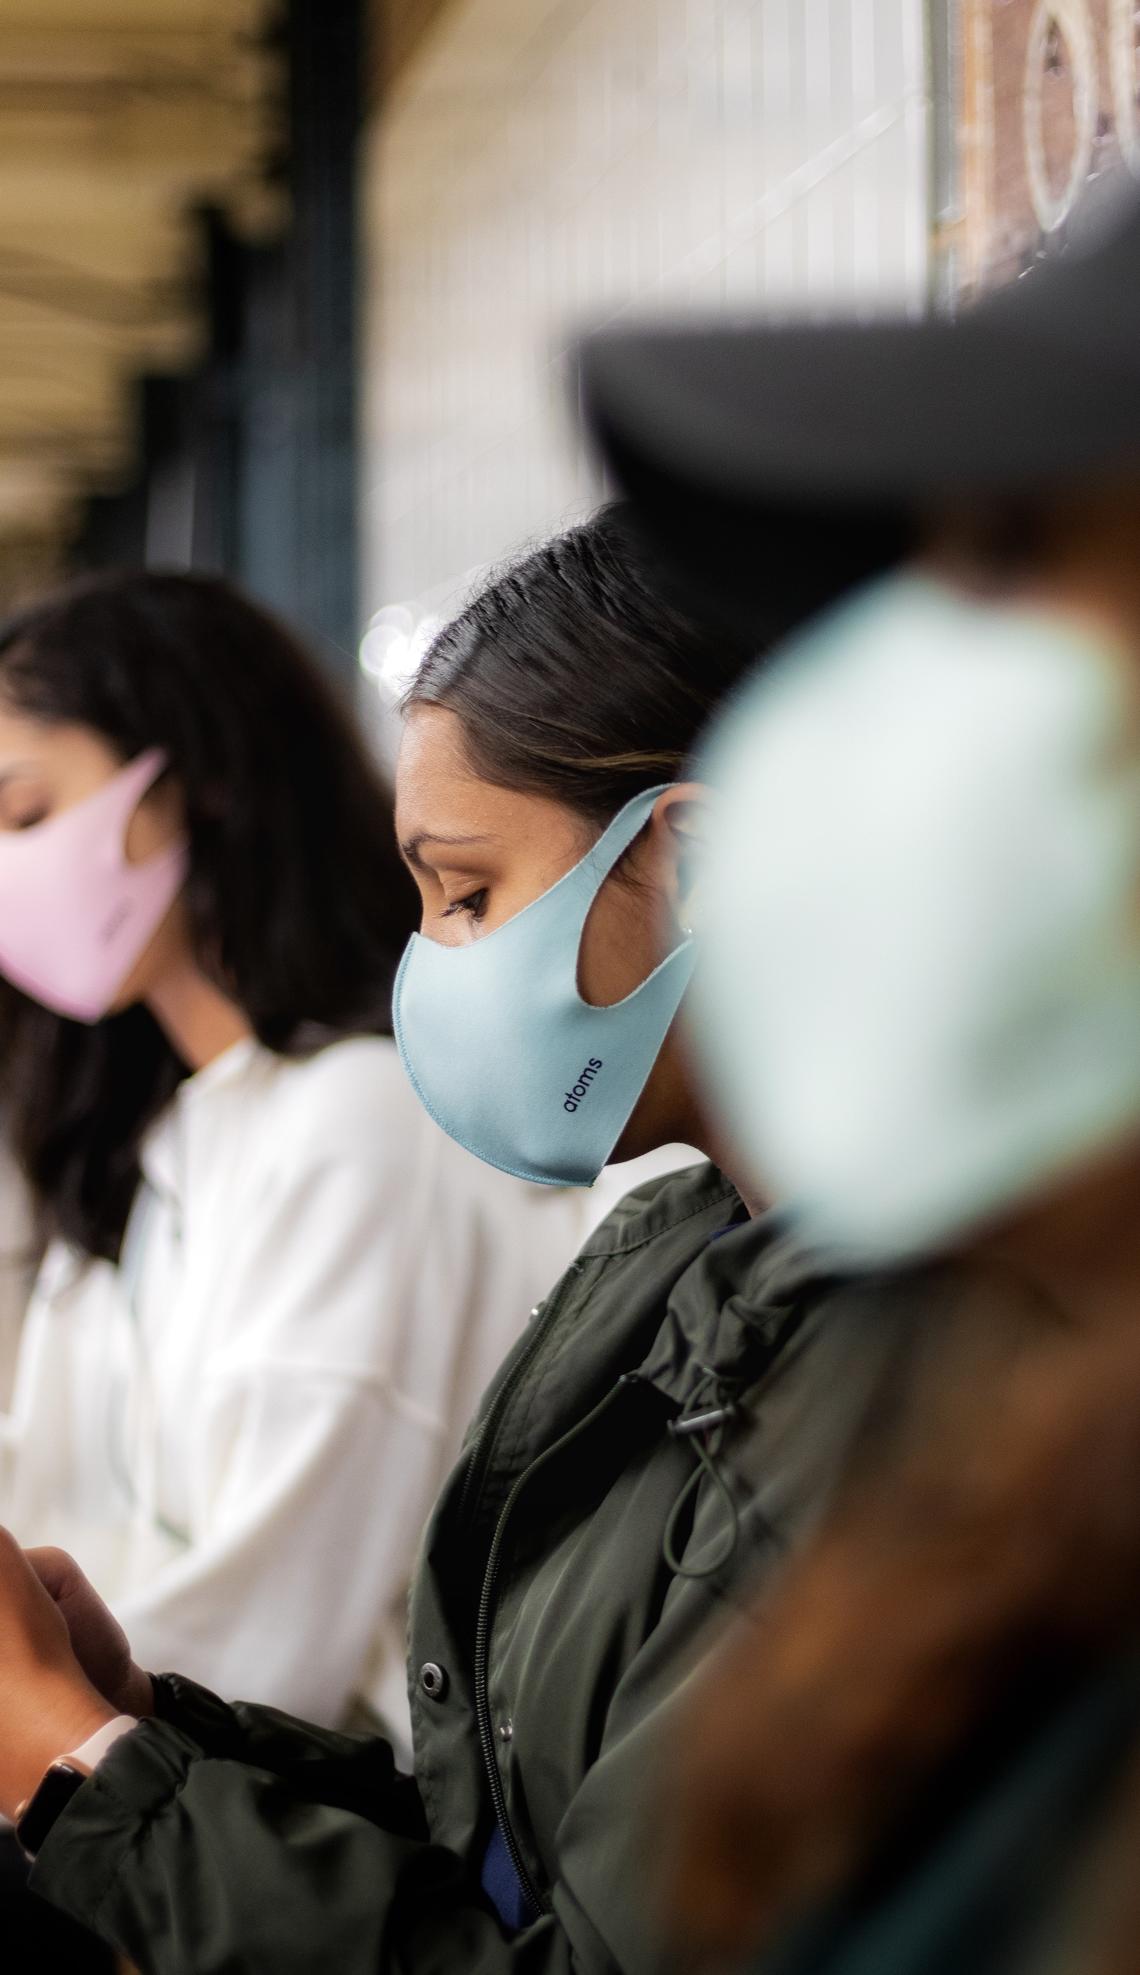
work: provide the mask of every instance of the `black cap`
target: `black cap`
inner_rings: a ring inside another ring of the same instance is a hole
[[[1010,496],[1140,465],[1140,204],[1131,193],[1095,246],[1051,260],[957,318],[780,323],[738,319],[613,327],[588,338],[579,352],[581,401],[586,420],[620,484],[661,543],[742,604],[772,567],[762,543],[772,525],[797,541],[814,528],[830,543],[847,541],[852,574],[887,564],[906,544],[917,512],[960,496]]]

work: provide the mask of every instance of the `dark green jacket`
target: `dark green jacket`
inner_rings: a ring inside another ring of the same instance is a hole
[[[934,1321],[947,1292],[937,1277],[914,1283],[844,1285],[794,1249],[774,1216],[749,1223],[730,1184],[702,1166],[631,1195],[597,1232],[539,1312],[494,1385],[428,1529],[412,1608],[410,1658],[417,1778],[398,1777],[387,1744],[320,1732],[264,1708],[225,1704],[174,1676],[160,1682],[160,1713],[116,1746],[55,1826],[33,1873],[34,1889],[109,1939],[150,1975],[328,1970],[340,1975],[540,1975],[651,1975],[666,1964],[655,1937],[644,1821],[669,1705],[715,1620],[770,1572],[819,1510],[886,1363]],[[535,1904],[533,1922],[509,1936],[480,1889],[480,1867],[497,1814]],[[694,1433],[674,1429],[710,1412],[715,1419]]]

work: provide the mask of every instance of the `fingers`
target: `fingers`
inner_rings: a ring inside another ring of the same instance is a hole
[[[34,1566],[24,1549],[8,1529],[0,1525],[0,1586],[6,1599],[14,1598],[23,1604],[29,1601],[34,1605],[42,1598],[45,1590],[56,1603],[54,1594]],[[59,1551],[52,1556],[62,1558],[76,1573],[78,1568]],[[51,1568],[58,1572],[61,1566],[53,1563]]]
[[[73,1651],[91,1684],[123,1714],[154,1714],[154,1684],[130,1658],[130,1643],[122,1626],[68,1551],[48,1547],[25,1552],[29,1563],[66,1623]]]
[[[53,1547],[38,1547],[25,1550],[24,1555],[34,1572],[56,1602],[60,1603],[74,1592],[77,1582],[87,1582],[75,1560],[63,1550]]]
[[[153,1687],[149,1678],[133,1663],[127,1635],[72,1557],[60,1549],[45,1547],[27,1552],[28,1563],[53,1599],[66,1624],[73,1650],[91,1683],[121,1712],[142,1715],[154,1713]]]
[[[9,1530],[0,1525],[0,1572],[6,1575],[13,1572],[20,1575],[26,1568],[25,1552]]]
[[[116,1694],[109,1697],[123,1714],[129,1714],[141,1719],[152,1717],[156,1708],[154,1684],[151,1676],[131,1660],[125,1681]]]
[[[106,1639],[108,1648],[125,1655],[130,1654],[126,1635],[73,1558],[63,1551],[55,1548],[36,1548],[26,1552],[27,1561],[63,1614],[77,1646],[82,1638]]]

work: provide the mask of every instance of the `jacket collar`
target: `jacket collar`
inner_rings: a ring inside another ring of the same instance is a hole
[[[661,1423],[704,1402],[710,1388],[710,1374],[742,1389],[759,1378],[799,1315],[797,1288],[815,1273],[814,1266],[790,1240],[778,1215],[749,1220],[734,1186],[713,1167],[704,1165],[647,1183],[619,1204],[586,1244],[506,1363],[488,1396],[455,1499],[457,1512],[467,1503],[477,1520],[493,1524],[516,1478],[619,1388],[658,1401],[648,1412]],[[482,1468],[477,1495],[468,1494],[469,1472],[475,1464]]]
[[[639,1307],[644,1356],[624,1363],[640,1384],[652,1386],[677,1411],[686,1411],[712,1390],[742,1389],[759,1379],[798,1321],[805,1288],[838,1277],[839,1268],[795,1237],[785,1213],[775,1209],[751,1219],[732,1181],[707,1162],[640,1187],[622,1200],[582,1248],[578,1264],[602,1264],[602,1282],[594,1277],[597,1312],[615,1345],[614,1330],[624,1326],[609,1297],[619,1283],[637,1283],[622,1296],[626,1324]],[[594,1315],[592,1295],[576,1312],[577,1350]],[[656,1323],[647,1331],[644,1319],[656,1312]]]
[[[795,1237],[783,1212],[774,1210],[750,1220],[736,1219],[706,1242],[677,1279],[669,1295],[660,1329],[636,1375],[685,1412],[694,1404],[719,1404],[757,1381],[795,1328],[804,1304],[803,1291],[837,1277],[837,1269]]]

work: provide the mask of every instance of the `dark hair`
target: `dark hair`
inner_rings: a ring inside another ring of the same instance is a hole
[[[391,987],[400,952],[416,920],[415,892],[395,850],[390,800],[346,709],[290,632],[221,579],[196,574],[120,574],[74,586],[0,624],[0,700],[16,711],[50,723],[76,723],[98,732],[124,762],[152,747],[164,749],[185,805],[191,857],[186,899],[197,961],[240,1006],[261,1043],[277,1053],[304,1053],[342,1035],[389,1031]],[[0,1109],[40,1209],[43,1238],[61,1234],[91,1255],[116,1258],[139,1176],[139,1142],[187,1070],[145,1008],[136,1007],[89,1027],[61,1018],[0,982]]]
[[[605,822],[638,791],[677,777],[710,714],[756,658],[754,642],[691,616],[666,591],[627,509],[615,503],[499,574],[432,642],[403,706],[440,705],[455,712],[463,727],[467,754],[476,773],[499,786],[557,798],[595,821]]]

